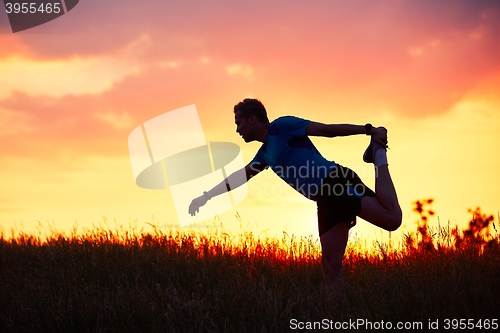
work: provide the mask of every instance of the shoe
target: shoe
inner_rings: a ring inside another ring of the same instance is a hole
[[[375,150],[373,146],[376,144],[374,142],[370,142],[363,155],[363,161],[367,163],[373,163],[374,161],[374,154]]]
[[[372,141],[371,141],[364,153],[363,156],[363,161],[367,163],[374,163],[375,159],[375,152],[379,149],[386,149],[378,144]]]
[[[363,155],[363,161],[367,163],[374,163],[375,159],[375,154],[378,149],[387,149],[372,141],[370,141],[370,143]],[[387,134],[387,130],[385,128],[381,128],[384,129]],[[387,141],[385,141],[384,142],[387,146]]]

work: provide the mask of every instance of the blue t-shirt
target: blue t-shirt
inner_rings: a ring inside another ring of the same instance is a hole
[[[282,179],[300,193],[309,198],[320,193],[322,181],[336,165],[334,161],[329,161],[323,157],[306,135],[306,131],[310,121],[291,116],[286,116],[278,118],[269,124],[268,133],[266,143],[262,145],[253,159],[250,165],[256,168],[269,167]]]

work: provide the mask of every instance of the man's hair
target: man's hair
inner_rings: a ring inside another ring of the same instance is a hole
[[[247,98],[240,102],[234,106],[234,113],[239,112],[247,120],[253,113],[260,122],[269,123],[268,117],[267,116],[267,112],[263,104],[257,99]]]

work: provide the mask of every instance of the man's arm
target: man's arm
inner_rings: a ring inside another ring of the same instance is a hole
[[[326,137],[345,136],[360,134],[365,134],[366,131],[364,126],[359,125],[343,124],[325,124],[311,121],[308,126],[306,131],[306,135],[311,136],[322,136]]]
[[[311,121],[308,126],[306,131],[306,135],[311,136],[319,136],[328,137],[345,136],[361,134],[366,134],[366,129],[364,125],[340,124],[325,124]],[[377,128],[373,127],[370,133],[373,141],[374,141],[383,147],[387,147],[386,142],[387,142],[386,131],[381,127]]]
[[[249,164],[243,168],[233,173],[229,176],[223,181],[210,190],[206,192],[209,198],[211,198],[219,195],[236,188],[244,184],[251,178],[259,173],[262,169],[252,166]],[[232,188],[228,187],[230,183]]]
[[[198,213],[201,206],[205,205],[208,200],[215,196],[225,193],[242,185],[248,181],[248,180],[256,175],[266,167],[259,165],[256,163],[250,163],[243,168],[233,173],[213,188],[202,195],[194,199],[193,200],[189,207],[189,214],[193,216]],[[231,187],[228,185],[231,184]]]

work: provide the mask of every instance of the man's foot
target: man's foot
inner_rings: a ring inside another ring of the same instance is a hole
[[[363,155],[363,161],[367,163],[374,163],[375,161],[375,154],[378,149],[386,149],[378,144],[372,141],[371,141],[369,145],[365,151]]]
[[[372,128],[372,132],[377,131],[377,133],[372,133],[372,135],[370,143],[363,155],[363,160],[368,163],[373,163],[377,166],[384,165],[382,164],[387,164],[387,159],[385,154],[387,145],[387,129],[383,127],[378,127],[373,129]],[[379,151],[379,149],[383,149],[383,151]],[[380,144],[382,141],[383,145]]]

